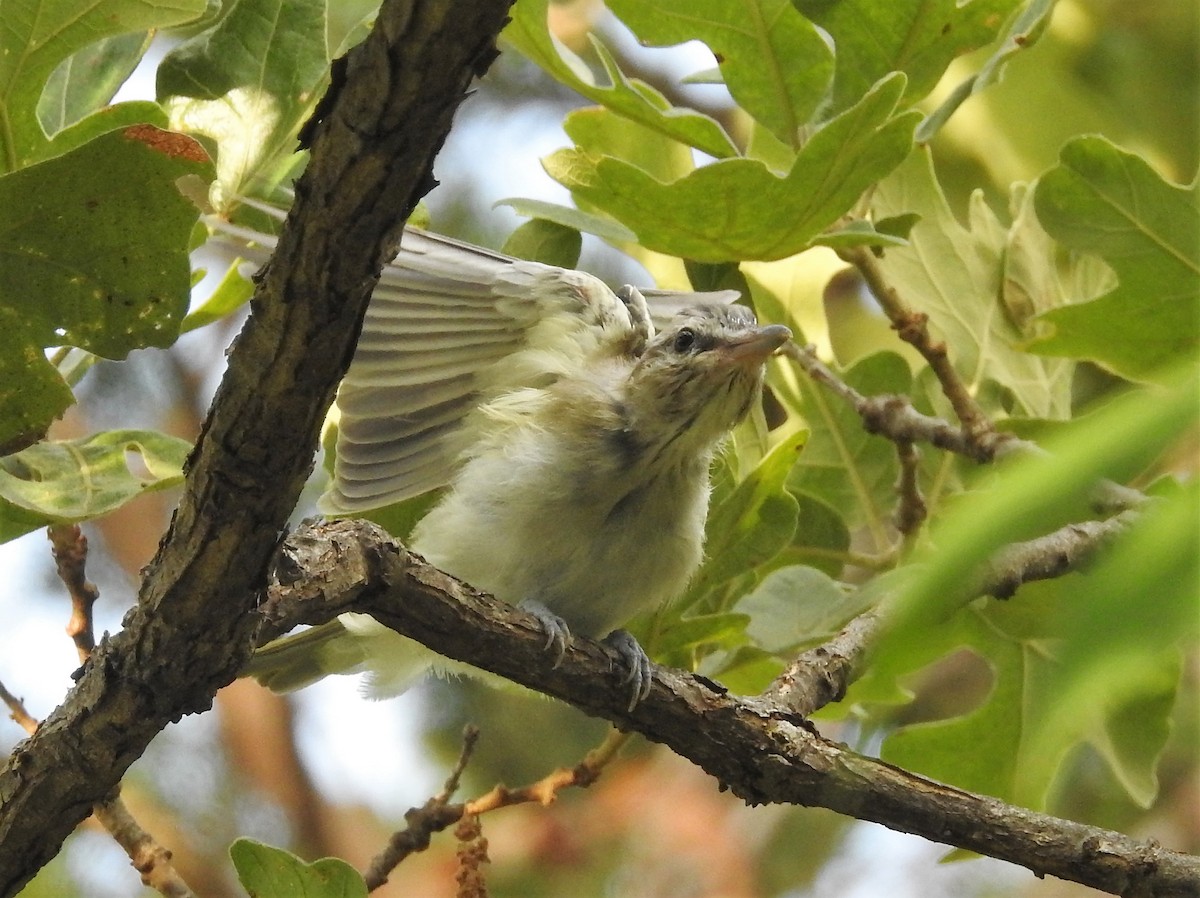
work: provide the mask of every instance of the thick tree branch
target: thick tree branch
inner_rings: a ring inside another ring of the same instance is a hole
[[[298,622],[318,623],[348,609],[368,613],[386,625],[454,659],[470,663],[557,698],[667,746],[697,764],[749,803],[787,803],[818,806],[1019,864],[1039,873],[1072,880],[1115,894],[1194,896],[1200,893],[1200,860],[1112,832],[1015,807],[1000,801],[932,782],[823,739],[799,714],[769,701],[734,697],[710,681],[678,671],[655,667],[650,695],[630,712],[612,651],[598,642],[575,638],[558,667],[544,650],[544,634],[536,618],[510,605],[474,591],[411,554],[374,525],[359,521],[341,521],[310,527],[285,544],[279,578],[263,611],[274,622],[271,631]]]
[[[0,772],[0,896],[14,895],[59,848],[64,838],[116,784],[154,736],[169,722],[209,707],[216,689],[234,677],[249,650],[255,595],[263,582],[276,541],[309,472],[321,422],[352,354],[365,307],[383,262],[393,253],[404,219],[432,183],[431,162],[469,83],[495,57],[494,41],[508,9],[509,0],[390,0],[382,6],[373,33],[349,54],[321,108],[321,121],[309,131],[312,159],[296,190],[296,203],[279,239],[277,254],[258,284],[249,321],[230,352],[228,368],[189,464],[184,496],[122,631],[96,648],[75,689],[30,738],[16,747]]]

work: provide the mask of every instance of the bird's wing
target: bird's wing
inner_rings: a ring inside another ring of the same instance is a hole
[[[634,326],[627,308],[603,282],[585,273],[516,259],[443,236],[408,227],[395,260],[386,265],[368,307],[356,353],[338,392],[339,424],[333,483],[317,504],[322,513],[348,515],[389,505],[447,484],[471,438],[468,415],[483,402],[507,390],[548,385],[597,353],[620,353],[631,340]],[[654,323],[669,321],[678,309],[698,301],[731,300],[737,296],[646,291]],[[257,261],[265,261],[274,239],[215,219],[213,228],[237,241],[239,251]],[[279,210],[252,201],[254,207],[280,218]]]
[[[632,331],[628,310],[601,281],[584,273],[516,260],[443,237],[411,229],[405,232],[397,258],[386,267],[369,304],[356,354],[338,393],[340,416],[334,483],[318,505],[327,514],[349,514],[390,504],[446,484],[471,436],[466,418],[479,404],[506,390],[547,385],[566,372],[584,356],[614,350]]]

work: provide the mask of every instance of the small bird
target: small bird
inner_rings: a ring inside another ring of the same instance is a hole
[[[412,532],[411,546],[434,565],[537,616],[547,634],[547,649],[560,659],[574,632],[606,639],[625,663],[631,708],[649,692],[651,670],[644,650],[620,626],[641,610],[656,608],[680,594],[701,562],[713,453],[760,397],[765,361],[792,336],[784,325],[758,326],[750,309],[730,302],[738,294],[675,294],[624,287],[615,292],[592,275],[508,257],[410,227],[371,299],[356,354],[337,395],[340,415],[333,483],[317,505],[324,514],[347,516],[394,503],[443,486],[448,488]],[[361,614],[347,614],[332,623],[278,640],[257,652],[247,671],[278,692],[298,688],[327,674],[368,671],[368,693],[378,697],[397,694],[431,666],[458,673],[461,668]]]

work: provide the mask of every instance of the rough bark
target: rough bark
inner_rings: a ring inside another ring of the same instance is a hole
[[[509,0],[399,0],[384,3],[371,35],[336,68],[334,82],[306,136],[312,155],[273,261],[257,286],[249,321],[230,351],[227,371],[188,465],[185,493],[121,631],[98,647],[69,696],[0,767],[0,896],[14,895],[59,849],[66,836],[117,783],[158,732],[181,716],[210,708],[215,691],[233,678],[247,656],[256,620],[252,613],[279,535],[311,469],[319,428],[352,354],[365,307],[381,266],[394,250],[403,221],[433,182],[430,167],[468,85],[495,57],[494,39],[505,21]]]

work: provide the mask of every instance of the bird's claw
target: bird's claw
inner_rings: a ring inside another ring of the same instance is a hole
[[[571,634],[568,626],[564,620],[539,602],[531,600],[521,603],[521,607],[537,619],[546,635],[544,650],[551,653],[553,657],[552,669],[557,669],[563,661],[567,647],[571,640]]]
[[[630,686],[630,700],[627,710],[632,712],[640,702],[649,695],[652,685],[652,663],[645,651],[631,634],[624,630],[620,629],[612,632],[603,639],[604,643],[616,651],[627,669],[621,683]]]

